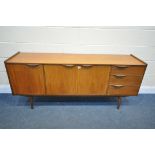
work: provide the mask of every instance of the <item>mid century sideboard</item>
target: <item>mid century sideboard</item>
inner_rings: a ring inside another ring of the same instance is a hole
[[[57,95],[64,96],[114,96],[118,97],[118,103],[117,108],[119,109],[121,102],[121,96],[134,96],[138,95],[139,90],[147,65],[147,64],[138,58],[132,55],[121,55],[99,54],[74,54],[52,53],[25,53],[19,52],[14,55],[5,61],[5,64],[9,80],[13,95],[25,95],[30,97],[30,104],[33,109],[33,97],[36,96],[59,96]]]

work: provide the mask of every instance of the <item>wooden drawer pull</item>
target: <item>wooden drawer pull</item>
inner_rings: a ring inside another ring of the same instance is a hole
[[[26,64],[26,66],[31,67],[37,67],[41,65],[39,64]]]
[[[126,77],[126,75],[120,74],[115,74],[112,76],[115,76],[117,78],[121,78]]]
[[[110,85],[116,88],[126,87],[124,85]]]
[[[67,67],[74,67],[76,65],[70,64],[67,64],[63,66]]]
[[[128,67],[128,66],[114,66],[121,69],[129,68]]]

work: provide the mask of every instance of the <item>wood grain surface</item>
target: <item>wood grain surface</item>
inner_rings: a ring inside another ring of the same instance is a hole
[[[146,64],[137,59],[131,55],[119,55],[101,54],[73,54],[49,53],[19,53],[7,61],[7,63],[29,63],[48,64],[94,64],[101,65],[99,64],[110,65],[144,65]]]

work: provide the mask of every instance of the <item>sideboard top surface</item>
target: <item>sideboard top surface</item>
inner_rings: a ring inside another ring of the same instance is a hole
[[[5,61],[8,63],[20,63],[45,64],[88,64],[107,65],[146,65],[145,62],[144,62],[137,58],[132,55],[122,55],[104,54],[81,54],[55,53],[28,53],[20,52],[18,53],[7,60]]]

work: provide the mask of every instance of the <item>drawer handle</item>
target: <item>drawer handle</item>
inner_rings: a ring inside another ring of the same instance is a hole
[[[63,66],[67,67],[74,67],[76,65],[69,64],[67,64]]]
[[[122,66],[114,66],[121,69],[129,68],[127,67],[129,66],[124,66],[126,65]]]
[[[115,76],[117,78],[121,78],[126,77],[126,75],[120,74],[116,74],[112,76]]]
[[[36,67],[40,66],[40,64],[25,64],[29,67]]]
[[[92,67],[94,65],[82,65],[82,67]]]
[[[120,88],[125,87],[124,85],[110,85],[116,88]]]

